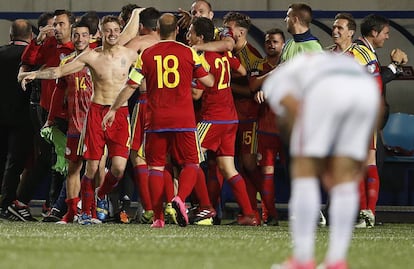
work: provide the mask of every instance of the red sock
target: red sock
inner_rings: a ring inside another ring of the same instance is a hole
[[[97,194],[97,195],[99,199],[103,199],[105,195],[109,193],[117,186],[119,181],[122,178],[115,177],[110,170],[106,173],[105,178],[103,183],[99,188]]]
[[[255,214],[254,210],[252,208],[249,199],[246,188],[245,181],[239,173],[227,180],[229,182],[236,200],[238,203],[243,213],[243,215],[251,215]]]
[[[211,204],[207,188],[204,171],[200,168],[198,170],[197,177],[197,181],[194,190],[198,200],[201,208],[211,207]]]
[[[264,202],[263,203],[263,198],[262,200],[262,204],[261,202],[262,209],[261,207],[262,211],[261,218],[263,221],[267,220],[268,216],[268,211]]]
[[[82,209],[82,213],[84,213],[91,216],[93,204],[95,203],[94,192],[94,180],[89,178],[85,175],[82,177],[81,184],[81,191]]]
[[[266,208],[267,214],[275,218],[277,217],[277,214],[275,204],[275,196],[274,175],[272,174],[264,174],[262,184],[261,196],[262,200],[262,205]]]
[[[247,177],[248,178],[244,177],[246,182],[246,186],[249,197],[252,207],[254,211],[258,212],[257,201],[257,193],[261,191],[262,188],[263,174],[258,166],[257,168],[253,170],[255,171],[246,171]]]
[[[136,185],[138,188],[138,190],[141,202],[144,210],[152,210],[151,200],[150,195],[148,183],[148,166],[146,165],[138,165],[134,167],[134,178]]]
[[[174,197],[174,180],[172,174],[173,174],[173,170],[170,164],[165,167],[164,174],[165,193],[166,199],[167,202],[171,202]]]
[[[359,183],[359,204],[360,210],[365,210],[368,208],[367,205],[366,185],[366,177],[365,177],[361,179]]]
[[[95,198],[92,204],[91,210],[91,214],[92,218],[97,219],[96,204]]]
[[[179,178],[178,196],[180,197],[182,201],[185,201],[192,191],[193,190],[197,180],[197,176],[198,170],[199,169],[198,165],[192,164],[188,164],[184,165],[181,171]]]
[[[154,219],[159,219],[164,220],[163,208],[164,188],[164,182],[163,171],[156,170],[154,169],[150,169],[149,172],[149,189],[151,198],[151,202],[154,212]]]
[[[367,195],[368,203],[367,201],[368,209],[369,209],[375,214],[376,205],[378,200],[379,190],[380,185],[378,172],[377,167],[376,165],[370,165],[368,166],[367,175],[368,173],[367,180],[367,186],[366,184],[367,191]]]
[[[252,183],[250,179],[246,179],[244,176],[245,180],[245,183],[248,196],[251,206],[254,211],[258,211],[257,202],[257,191],[256,187],[253,182]]]
[[[209,199],[215,209],[218,206],[219,200],[221,194],[221,190],[222,186],[224,180],[223,177],[219,171],[215,161],[210,160],[208,164],[208,178],[206,183],[209,196]]]
[[[72,222],[74,218],[74,217],[77,213],[77,205],[80,199],[79,197],[77,197],[70,199],[66,199],[65,201],[67,205],[67,212],[65,215],[65,221],[70,222]]]

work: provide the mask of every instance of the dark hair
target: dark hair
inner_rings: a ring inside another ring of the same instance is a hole
[[[154,31],[155,31],[157,26],[157,22],[161,15],[160,11],[153,7],[147,7],[149,8],[145,8],[140,14],[140,23],[142,23],[143,27],[148,28],[146,29],[151,29]]]
[[[237,12],[229,12],[223,17],[224,23],[233,22],[235,22],[238,27],[242,27],[246,29],[249,29],[251,25],[251,21],[250,17],[244,14]]]
[[[10,36],[11,34],[11,39],[16,40],[26,40],[31,38],[32,30],[32,26],[27,20],[23,19],[18,19],[14,21],[13,20],[11,27]]]
[[[90,34],[94,35],[97,33],[99,24],[99,17],[96,11],[88,11],[87,13],[83,14],[80,18],[79,23],[86,24],[89,26],[85,26],[83,25],[77,27],[88,27],[90,32]]]
[[[120,14],[121,19],[126,23],[127,23],[131,16],[132,12],[134,9],[139,8],[139,6],[135,4],[129,4],[122,6]]]
[[[363,19],[361,23],[360,28],[362,36],[369,36],[371,35],[371,31],[373,30],[379,33],[380,32],[382,31],[384,27],[389,25],[389,20],[386,18],[382,16],[374,14],[370,14],[364,18]]]
[[[68,19],[70,24],[73,24],[75,21],[75,17],[72,12],[71,12],[67,10],[59,9],[54,11],[53,16],[66,15],[67,15]]]
[[[48,24],[48,20],[52,19],[54,17],[53,13],[47,12],[42,13],[39,17],[38,16],[37,25],[38,29],[39,27],[43,27],[47,25]]]
[[[267,30],[265,33],[265,35],[271,35],[280,34],[284,42],[285,40],[285,36],[283,30],[282,30],[278,28],[274,28]]]
[[[357,31],[356,30],[356,23],[352,15],[353,14],[347,13],[339,13],[335,16],[335,20],[342,19],[343,19],[348,21],[347,25],[349,30]]]
[[[91,30],[90,25],[86,20],[82,20],[82,19],[78,21],[71,25],[73,26],[71,27],[72,29],[80,27],[84,27],[88,28],[89,33],[91,34]]]
[[[161,39],[165,39],[167,37],[177,29],[177,20],[176,16],[175,16],[170,13],[165,13],[159,18],[158,23],[160,35]],[[166,15],[172,15],[167,17]]]
[[[194,18],[192,22],[193,28],[197,36],[201,36],[202,34],[204,42],[209,42],[213,40],[214,40],[214,26],[213,22],[209,19],[204,17],[197,17],[199,18]]]
[[[293,15],[298,17],[301,23],[306,24],[304,25],[309,26],[312,20],[312,10],[310,6],[306,4],[302,3],[294,3],[289,6],[292,10]]]

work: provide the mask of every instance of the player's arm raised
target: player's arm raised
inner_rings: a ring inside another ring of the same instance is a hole
[[[131,16],[129,20],[121,34],[118,42],[120,45],[124,45],[127,43],[136,36],[138,35],[139,25],[140,15],[139,15],[141,11],[145,9],[146,8],[137,8],[132,11],[132,12]]]

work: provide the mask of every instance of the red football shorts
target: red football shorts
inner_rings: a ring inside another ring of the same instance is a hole
[[[117,156],[129,158],[130,136],[129,111],[127,107],[121,107],[117,112],[113,124],[104,131],[101,124],[103,119],[110,107],[93,103],[92,102],[89,110],[87,119],[84,146],[84,158],[88,160],[100,160],[104,152],[105,144],[108,149],[108,157],[111,158]]]
[[[210,150],[216,153],[216,156],[234,156],[235,152],[235,143],[238,125],[237,123],[223,124],[219,124],[203,122],[199,122],[197,126],[198,133],[200,138],[201,147]]]
[[[165,166],[166,162],[166,156],[170,153],[172,157],[179,165],[190,164],[199,164],[203,159],[200,145],[198,140],[196,131],[186,131],[182,132],[145,132],[145,155],[146,161],[149,166]]]
[[[258,144],[257,151],[257,158],[259,166],[274,166],[277,155],[278,155],[278,153],[281,158],[283,154],[283,148],[281,140],[279,136],[275,135],[259,133],[257,135]]]
[[[257,150],[257,122],[253,120],[252,121],[244,122],[240,122],[238,125],[238,138],[240,139],[239,144],[240,142],[240,154],[255,154]]]
[[[65,158],[73,162],[77,162],[82,159],[83,159],[82,154],[83,156],[83,145],[80,141],[80,137],[72,136],[68,136],[67,139],[66,147],[65,152]]]

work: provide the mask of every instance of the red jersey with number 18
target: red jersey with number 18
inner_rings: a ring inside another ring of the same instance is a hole
[[[134,69],[130,72],[128,84],[140,84],[144,76],[146,80],[148,99],[149,127],[147,132],[184,131],[192,131],[196,129],[195,117],[192,98],[192,79],[209,75],[202,65],[201,59],[193,49],[181,43],[170,40],[164,40],[144,50],[140,56]]]

